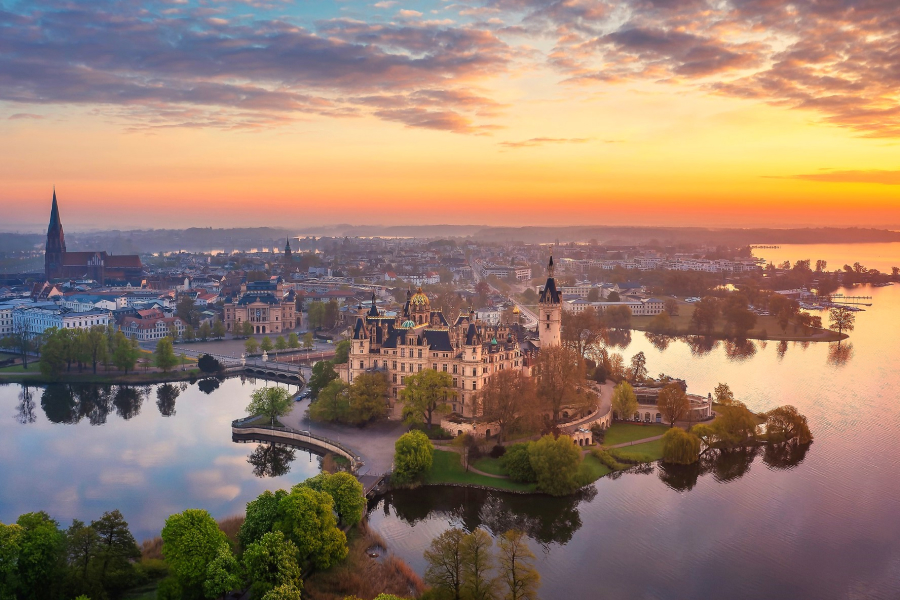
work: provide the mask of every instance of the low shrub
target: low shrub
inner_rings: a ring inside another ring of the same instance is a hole
[[[512,445],[506,448],[506,452],[500,459],[501,466],[507,471],[511,480],[522,483],[533,483],[537,481],[537,477],[535,472],[531,465],[529,453],[529,443],[521,443]]]
[[[498,444],[493,447],[490,452],[490,457],[497,459],[501,458],[506,452],[506,447]]]
[[[616,458],[608,451],[597,448],[595,448],[590,451],[600,462],[610,469],[616,471],[627,469],[628,465],[623,464],[616,460]]]
[[[653,457],[647,454],[628,451],[620,448],[615,448],[607,450],[607,451],[613,458],[622,463],[636,464],[653,462]]]

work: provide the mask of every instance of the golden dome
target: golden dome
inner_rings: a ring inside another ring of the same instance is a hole
[[[520,310],[518,306],[519,305],[515,305],[512,311],[514,315],[515,314],[520,314]]]
[[[418,306],[426,306],[430,304],[430,302],[426,294],[423,292],[421,287],[419,287],[414,295],[410,299],[410,304]]]

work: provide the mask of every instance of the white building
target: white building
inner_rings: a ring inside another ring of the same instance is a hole
[[[591,307],[602,314],[608,308],[614,306],[627,306],[630,310],[633,316],[654,316],[660,314],[665,310],[664,301],[654,298],[633,300],[617,302],[591,302],[581,298],[564,300],[564,309],[568,312],[576,314],[583,312],[586,308]]]
[[[54,327],[60,329],[84,329],[99,325],[106,327],[110,323],[111,315],[109,311],[100,309],[93,309],[88,311],[76,312],[66,308],[50,304],[43,304],[33,306],[23,305],[16,307],[13,311],[13,328],[17,331],[25,330],[31,336],[43,334],[47,329]]]

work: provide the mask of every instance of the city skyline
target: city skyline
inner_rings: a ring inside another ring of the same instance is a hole
[[[619,224],[735,226],[853,225],[898,227],[900,220],[896,191],[900,180],[895,147],[900,131],[891,47],[896,44],[900,6],[868,0],[781,5],[750,1],[711,5],[704,2],[537,2],[505,0],[458,4],[390,1],[316,5],[287,2],[158,2],[80,6],[54,2],[0,2],[0,133],[7,142],[0,151],[5,230],[40,230],[54,183],[67,209],[71,229],[171,227],[178,226],[377,224]]]

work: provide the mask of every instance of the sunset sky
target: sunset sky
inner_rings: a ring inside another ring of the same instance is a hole
[[[0,2],[0,231],[45,228],[54,183],[67,229],[269,225],[458,223],[462,224],[869,225],[900,228],[900,5],[897,0],[614,0],[544,2],[537,0],[323,2],[276,0]]]

